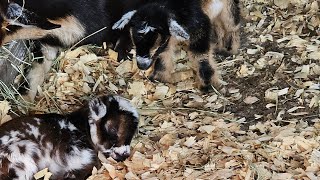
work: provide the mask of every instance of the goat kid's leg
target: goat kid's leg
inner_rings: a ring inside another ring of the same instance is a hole
[[[121,34],[119,38],[116,43],[114,50],[117,52],[118,52],[118,61],[130,59],[132,59],[132,54],[130,54],[130,52],[132,48],[132,43],[130,34],[129,30],[124,30]]]
[[[196,75],[197,75],[196,79],[198,84],[198,88],[202,91],[206,92],[212,89],[212,85],[219,89],[220,84],[219,75],[215,62],[213,58],[213,44],[210,40],[211,35],[212,31],[212,25],[209,18],[205,15],[203,18],[199,17],[196,26],[201,28],[194,29],[190,35],[190,41],[188,54],[190,59],[193,63],[193,67],[196,71]]]
[[[240,47],[240,12],[239,0],[225,0],[224,8],[221,13],[217,18],[216,21],[221,23],[217,26],[223,26],[218,28],[223,28],[225,32],[225,37],[224,35],[223,40],[224,48],[229,52],[232,54],[237,54]]]
[[[225,30],[223,24],[224,23],[219,20],[221,19],[216,18],[212,23],[212,35],[211,39],[212,43],[216,44],[215,47],[216,47],[215,50],[216,52],[221,54],[226,53],[225,42],[224,43],[225,35]]]
[[[211,85],[212,85],[216,88],[219,88],[221,84],[220,81],[220,75],[216,64],[214,59],[213,58],[213,53],[210,49],[209,53],[201,54],[196,54],[192,52],[189,52],[189,57],[193,63],[193,67],[196,71],[196,75],[197,75],[196,79],[197,85],[200,90],[204,92],[208,92],[212,89]]]
[[[23,97],[25,101],[33,102],[37,93],[38,87],[38,86],[42,85],[45,79],[45,76],[50,69],[53,62],[56,58],[59,50],[58,48],[46,45],[42,45],[41,49],[43,56],[43,61],[37,61],[33,62],[31,70],[28,72],[27,76],[27,80],[29,85],[29,89]]]
[[[161,52],[156,52],[155,59],[156,57],[153,67],[153,71],[149,77],[150,80],[152,81],[156,80],[161,82],[174,83],[174,79],[172,78],[172,74],[174,70],[173,56],[175,48],[177,44],[177,40],[173,38],[170,38],[166,48]]]
[[[92,171],[93,167],[97,167],[95,168],[100,169],[101,165],[100,161],[96,155],[94,158],[93,156],[93,161],[90,163],[86,165],[82,169],[74,170],[70,172],[65,173],[63,180],[86,180],[92,173]]]

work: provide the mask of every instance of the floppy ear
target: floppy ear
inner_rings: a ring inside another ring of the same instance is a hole
[[[131,11],[130,11],[123,15],[121,19],[115,23],[112,27],[113,30],[117,29],[121,29],[120,30],[124,28],[130,21],[131,19],[137,11],[135,10]]]
[[[97,121],[104,117],[107,113],[107,106],[106,106],[101,98],[97,97],[98,98],[95,98],[90,101],[89,102],[90,118],[91,119],[95,121]]]
[[[179,40],[183,41],[191,39],[190,38],[190,36],[186,31],[181,25],[179,25],[177,21],[173,19],[169,19],[169,30],[170,34]]]

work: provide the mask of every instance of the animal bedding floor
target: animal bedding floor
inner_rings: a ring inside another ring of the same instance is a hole
[[[242,48],[240,54],[226,59],[217,57],[225,85],[219,93],[202,94],[194,87],[193,72],[190,68],[184,51],[179,52],[175,58],[177,62],[177,72],[172,76],[177,83],[173,84],[152,83],[148,81],[145,74],[137,69],[134,61],[115,62],[115,53],[110,50],[107,56],[100,53],[94,54],[90,48],[83,47],[61,54],[59,67],[52,70],[32,110],[38,112],[57,112],[64,113],[74,109],[92,94],[113,93],[121,95],[131,100],[140,111],[141,116],[139,131],[132,144],[132,157],[118,164],[111,159],[105,160],[102,169],[93,171],[94,175],[88,179],[244,179],[248,180],[253,179],[308,179],[315,180],[320,178],[320,107],[320,15],[319,10],[320,2],[316,0],[275,0],[271,2],[260,0],[243,0],[243,29]],[[3,121],[8,118],[6,114],[9,107],[5,102],[1,102]]]

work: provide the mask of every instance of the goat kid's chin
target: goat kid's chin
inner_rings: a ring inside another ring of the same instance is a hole
[[[150,68],[153,62],[151,58],[147,56],[141,57],[142,56],[137,56],[137,64],[138,68],[142,70],[146,70]]]

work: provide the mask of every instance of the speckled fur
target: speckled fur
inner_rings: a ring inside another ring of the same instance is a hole
[[[99,167],[98,152],[99,150],[106,156],[110,156],[119,161],[126,159],[130,154],[130,143],[137,128],[138,122],[138,113],[128,101],[118,96],[102,96],[92,100],[82,108],[72,113],[66,115],[52,114],[33,115],[12,120],[0,126],[0,180],[10,179],[27,180],[32,179],[33,175],[44,168],[48,168],[51,173],[53,173],[52,179],[67,179],[84,180],[89,176],[94,166]]]

